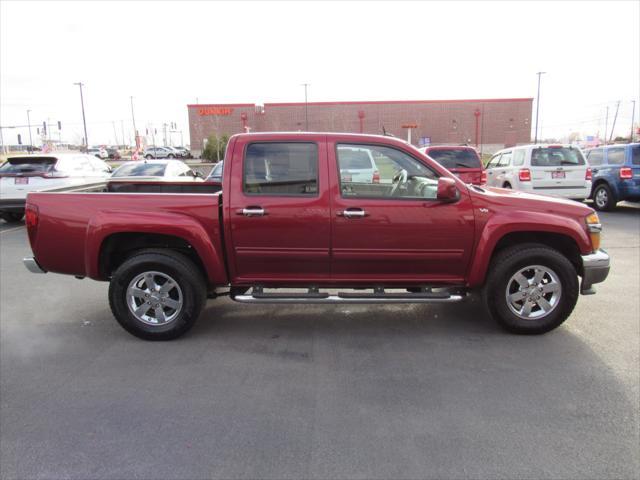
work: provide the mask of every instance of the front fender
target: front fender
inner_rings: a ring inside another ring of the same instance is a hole
[[[549,233],[560,234],[571,238],[583,254],[591,253],[591,243],[585,228],[578,220],[564,216],[560,217],[551,213],[515,211],[495,214],[486,222],[482,231],[478,237],[478,241],[468,275],[468,287],[480,287],[484,282],[493,253],[497,244],[505,235],[516,232]]]
[[[170,212],[150,212],[136,213],[125,210],[102,211],[90,219],[87,226],[85,241],[85,265],[87,276],[94,279],[103,280],[99,268],[100,253],[106,238],[116,233],[143,233],[169,235],[180,238],[190,244],[197,253],[203,264],[210,284],[215,284],[219,285],[227,283],[227,277],[222,256],[223,252],[219,245],[214,245],[214,239],[198,221],[189,215]]]

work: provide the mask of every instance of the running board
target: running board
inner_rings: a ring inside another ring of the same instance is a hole
[[[314,304],[338,304],[401,304],[424,303],[445,303],[458,302],[464,298],[464,294],[459,291],[455,293],[422,291],[418,293],[398,293],[394,292],[386,293],[380,288],[376,288],[372,294],[356,292],[340,292],[336,294],[322,293],[315,289],[311,289],[306,293],[264,293],[261,287],[253,287],[251,294],[232,295],[231,299],[238,302],[245,303],[295,304],[299,303]]]

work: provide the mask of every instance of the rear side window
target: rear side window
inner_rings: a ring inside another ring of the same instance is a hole
[[[516,166],[522,166],[524,163],[525,153],[526,153],[524,149],[519,149],[521,150],[515,150],[513,153],[513,165]]]
[[[552,167],[561,166],[573,166],[584,165],[585,161],[579,149],[567,147],[537,147],[532,150],[531,163],[532,166]]]
[[[427,155],[439,163],[439,164],[448,169],[457,168],[481,168],[481,162],[476,152],[469,149],[435,149],[428,152]]]
[[[317,195],[318,189],[318,152],[317,145],[312,143],[254,143],[247,146],[244,163],[244,170],[243,189],[245,193],[254,195],[311,196]]]
[[[598,166],[602,164],[603,162],[603,150],[601,149],[593,149],[595,150],[590,150],[587,154],[587,159],[590,165],[594,166]]]
[[[640,145],[637,145],[632,147],[632,164],[635,165],[640,165]]]
[[[56,162],[56,159],[52,157],[37,157],[31,156],[29,157],[18,157],[8,158],[6,162],[0,167],[0,174],[6,174],[10,175],[19,174],[42,174],[52,171]]]
[[[612,148],[607,150],[607,163],[611,165],[623,165],[625,162],[625,151],[624,146],[620,148]]]

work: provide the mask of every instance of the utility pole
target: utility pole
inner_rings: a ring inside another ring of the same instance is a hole
[[[116,131],[115,121],[112,121],[113,131],[114,135],[115,145],[119,145]]]
[[[545,74],[547,72],[543,72],[541,71],[536,73],[538,77],[537,97],[536,100],[536,114],[535,135],[534,144],[537,144],[538,138],[538,132],[539,114],[540,92],[541,79],[541,75]]]
[[[613,137],[615,126],[619,108],[620,102],[621,101],[618,101],[616,106],[616,110],[613,122],[609,140],[609,143],[611,143]]]
[[[605,126],[605,130],[604,134],[605,146],[607,145],[607,140],[608,122],[609,110],[609,106],[606,107]]]
[[[310,85],[309,83],[303,83],[302,86],[304,86],[305,94],[305,130],[307,131],[309,130],[308,119],[308,90],[307,90]]]
[[[32,136],[31,126],[30,121],[30,111],[32,111],[28,109],[27,111],[27,115],[29,131],[29,137],[30,147],[33,147]],[[30,148],[28,153],[32,153],[32,148]],[[632,124],[633,126],[633,121]]]
[[[632,100],[632,115],[631,124],[630,139],[630,143],[633,143],[634,131],[635,111],[635,100]]]
[[[83,97],[83,92],[82,88],[84,84],[81,82],[76,82],[78,83],[74,83],[74,85],[78,85],[80,90],[82,112],[84,131],[84,139],[85,147],[89,148],[88,147],[89,144],[88,139],[86,123],[84,104]]]
[[[133,96],[130,96],[131,110],[132,116],[132,120],[134,132],[134,136],[136,145],[136,148],[138,145],[138,133],[136,128],[134,110],[133,100]]]
[[[121,126],[122,142],[122,146],[125,146],[126,141],[125,139],[124,122],[125,121],[121,120]]]

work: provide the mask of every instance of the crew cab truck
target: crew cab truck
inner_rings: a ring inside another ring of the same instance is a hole
[[[171,184],[161,185],[155,192],[113,189],[66,193],[30,193],[26,205],[26,225],[34,256],[23,260],[30,271],[60,273],[110,282],[109,302],[116,320],[130,333],[151,341],[177,338],[193,326],[207,299],[227,295],[243,303],[406,303],[457,302],[474,290],[482,290],[486,308],[499,324],[511,332],[539,334],[559,326],[571,313],[580,294],[594,293],[593,284],[604,281],[609,271],[609,256],[600,247],[601,224],[592,208],[572,201],[509,190],[468,185],[406,142],[383,136],[325,133],[251,133],[232,136],[227,147],[221,192],[209,193],[204,190],[166,193]],[[356,150],[374,159],[380,178],[363,178],[343,175],[344,160]]]

